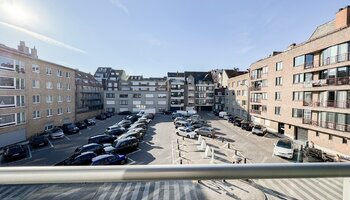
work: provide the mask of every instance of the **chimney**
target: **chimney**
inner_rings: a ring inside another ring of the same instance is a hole
[[[23,53],[29,54],[29,48],[27,47],[26,46],[24,41],[20,41],[20,45],[18,47],[18,51],[19,51]]]
[[[336,21],[336,27],[337,29],[344,28],[350,25],[350,6],[345,6],[347,7],[341,8],[339,10],[336,14],[336,18],[335,23]]]
[[[31,57],[38,59],[36,58],[38,58],[37,51],[36,47],[34,45],[34,48],[31,48]]]

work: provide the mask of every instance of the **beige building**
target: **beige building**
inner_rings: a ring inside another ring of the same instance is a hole
[[[240,75],[229,78],[227,82],[228,88],[228,92],[226,95],[227,100],[225,101],[227,102],[225,110],[232,114],[233,116],[237,116],[243,119],[248,119],[249,114],[248,112],[249,104],[250,102],[248,101],[249,97],[249,75],[250,74],[247,73]]]
[[[38,133],[51,128],[54,126],[61,125],[65,122],[74,122],[75,102],[75,74],[73,69],[39,59],[35,47],[29,52],[29,48],[25,46],[25,42],[21,42],[17,49],[10,48],[0,44],[0,147],[25,140]]]
[[[330,153],[335,152],[343,154],[350,155],[350,78],[350,55],[350,8],[348,7],[339,10],[335,19],[318,27],[307,41],[299,45],[292,44],[288,49],[283,52],[274,52],[268,57],[254,63],[250,66],[251,100],[251,111],[253,122],[265,125],[270,131],[284,134],[294,139],[302,142],[309,141],[313,142],[316,146]]]

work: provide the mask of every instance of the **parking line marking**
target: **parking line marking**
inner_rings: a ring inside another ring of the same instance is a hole
[[[128,165],[131,165],[137,162],[132,159],[128,157],[127,159],[131,161],[132,162],[127,162]]]
[[[91,130],[91,128],[89,127],[86,128],[89,130]]]
[[[250,132],[245,136],[249,136],[252,132]]]
[[[66,136],[63,136],[68,140],[72,140]]]
[[[81,135],[82,134],[80,130],[78,134]]]
[[[27,148],[29,152],[29,159],[32,158],[31,150],[30,149],[28,144]]]
[[[135,151],[128,154],[126,155],[131,155],[140,151],[142,150],[139,148],[137,148],[139,149]]]
[[[53,144],[49,141],[51,140],[48,140],[49,143],[52,148],[54,148]]]

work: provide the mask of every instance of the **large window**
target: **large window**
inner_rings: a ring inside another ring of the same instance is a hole
[[[128,98],[128,94],[121,94],[120,93],[119,98]]]
[[[13,71],[15,70],[14,61],[13,59],[8,58],[0,56],[0,69],[10,70]]]
[[[15,96],[0,96],[0,108],[16,107],[15,106]]]
[[[0,77],[0,89],[15,89],[15,83],[14,78],[4,77]]]
[[[349,50],[349,44],[347,43],[342,43],[344,44],[335,45],[323,50],[321,53],[321,64],[323,65],[327,65],[339,62],[341,62],[349,60],[349,54],[348,56]]]
[[[293,84],[303,83],[304,81],[304,75],[302,74],[294,74],[293,77]]]
[[[294,58],[294,62],[293,66],[295,67],[299,66],[304,65],[305,61],[305,55],[301,55],[303,56],[299,56]]]
[[[0,115],[0,127],[2,127],[14,125],[16,124],[16,115],[14,114],[7,114],[3,115]]]
[[[292,117],[297,118],[302,118],[303,116],[303,109],[301,109],[293,108],[292,111]]]
[[[304,66],[305,68],[309,68],[313,67],[313,65],[314,55],[312,54],[305,54],[307,55],[302,55],[294,58],[293,65],[293,67]]]

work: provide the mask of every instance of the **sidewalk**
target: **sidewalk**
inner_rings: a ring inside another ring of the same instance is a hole
[[[173,146],[174,164],[180,164],[182,161],[182,164],[232,164],[235,154],[234,145],[230,143],[230,149],[228,149],[228,142],[226,141],[224,142],[208,138],[203,138],[209,148],[202,149],[200,144],[198,142],[198,138],[197,140],[185,138],[179,138],[178,141],[174,141]],[[265,194],[260,190],[256,188],[249,183],[249,181],[241,180],[205,180],[200,182],[200,187],[205,195],[208,197],[214,197],[209,199],[265,199]],[[214,148],[214,158],[211,154]],[[238,157],[241,157],[240,153],[237,151]],[[243,158],[241,162],[243,164]]]

